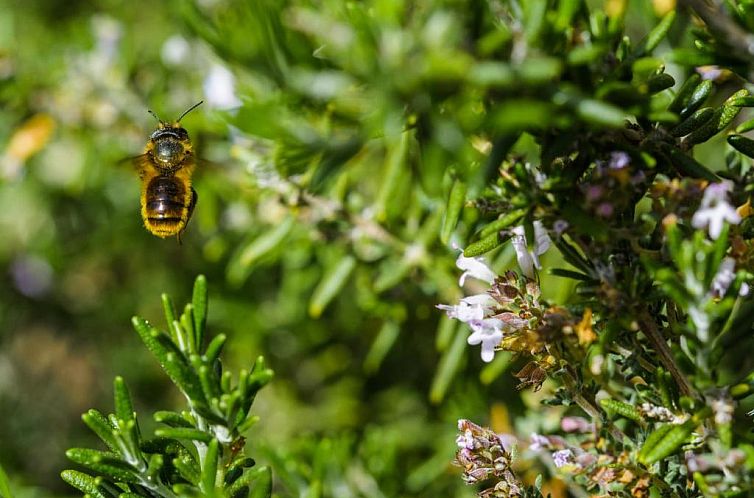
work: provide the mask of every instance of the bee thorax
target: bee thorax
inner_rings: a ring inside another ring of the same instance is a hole
[[[185,151],[184,146],[177,140],[170,138],[162,138],[155,143],[154,150],[154,156],[156,161],[164,165],[172,166],[180,163],[183,159]]]

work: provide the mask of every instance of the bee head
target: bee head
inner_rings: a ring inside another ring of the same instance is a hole
[[[172,169],[179,166],[187,153],[190,153],[190,145],[188,133],[180,124],[181,119],[188,113],[203,103],[203,100],[186,110],[174,123],[162,121],[152,110],[147,111],[156,118],[159,124],[157,130],[154,131],[150,137],[152,156],[158,165],[167,169]]]

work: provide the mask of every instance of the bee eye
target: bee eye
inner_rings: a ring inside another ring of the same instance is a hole
[[[178,134],[181,139],[186,139],[188,138],[188,134],[186,130],[183,128],[177,128],[176,130]]]

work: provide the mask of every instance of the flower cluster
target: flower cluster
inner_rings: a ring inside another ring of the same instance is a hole
[[[597,160],[593,173],[588,181],[580,185],[584,200],[584,208],[599,219],[610,219],[632,207],[632,199],[638,187],[645,183],[647,178],[643,170],[632,167],[631,158],[625,151],[612,151],[607,161]]]
[[[588,440],[580,445],[570,444],[565,438],[558,436],[545,436],[535,433],[531,435],[529,449],[540,457],[550,461],[562,473],[578,480],[589,490],[599,490],[599,496],[615,496],[609,492],[619,486],[630,491],[630,496],[641,497],[648,496],[647,492],[650,482],[648,477],[637,472],[623,467],[630,457],[626,451],[617,454],[603,453],[599,452],[593,442]]]
[[[465,297],[456,305],[439,304],[438,308],[446,311],[449,317],[459,320],[469,325],[473,331],[466,341],[471,345],[482,345],[481,357],[484,362],[492,361],[496,351],[503,350],[529,356],[531,360],[515,375],[520,381],[519,388],[532,387],[537,391],[547,377],[547,372],[559,365],[557,348],[551,352],[551,346],[565,339],[577,346],[587,346],[595,337],[591,327],[591,311],[587,310],[581,322],[563,307],[551,306],[540,298],[541,291],[537,282],[525,276],[520,276],[510,270],[498,276],[481,259],[464,257],[462,253],[457,260],[457,266],[464,271],[459,282],[462,286],[468,276],[490,285],[486,292]],[[525,250],[525,240],[517,250],[522,268],[538,268],[537,255],[549,246],[549,239],[545,232],[538,232],[539,241],[532,252]],[[535,223],[535,234],[542,226]],[[519,243],[513,240],[514,247]]]
[[[463,468],[463,481],[470,485],[477,484],[483,484],[486,488],[477,494],[481,498],[504,498],[520,496],[523,490],[520,483],[511,470],[512,459],[511,454],[511,441],[487,428],[478,425],[462,418],[458,423],[459,435],[456,441],[458,446],[455,459],[453,463]]]
[[[455,263],[463,272],[459,280],[459,285],[463,286],[468,276],[486,283],[490,286],[487,292],[462,298],[457,305],[438,304],[438,308],[446,311],[448,316],[468,324],[473,331],[467,340],[470,345],[482,345],[481,357],[486,362],[492,361],[495,351],[499,349],[504,336],[509,337],[536,328],[536,319],[543,316],[539,299],[539,287],[533,280],[535,270],[541,267],[538,257],[549,248],[550,238],[540,222],[534,223],[534,229],[536,241],[533,250],[528,248],[523,226],[513,229],[512,244],[516,251],[519,264],[527,278],[520,281],[515,273],[511,271],[506,272],[504,276],[498,277],[480,258],[466,257],[461,252]]]

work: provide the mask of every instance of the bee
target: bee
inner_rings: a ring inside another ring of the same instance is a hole
[[[145,228],[154,235],[163,238],[175,236],[181,244],[181,235],[190,219],[197,202],[198,196],[192,185],[192,175],[196,166],[196,162],[188,132],[180,124],[181,119],[204,102],[200,101],[188,109],[174,122],[163,122],[153,111],[147,111],[158,120],[158,127],[151,135],[143,154],[133,159],[141,181],[141,214]]]

